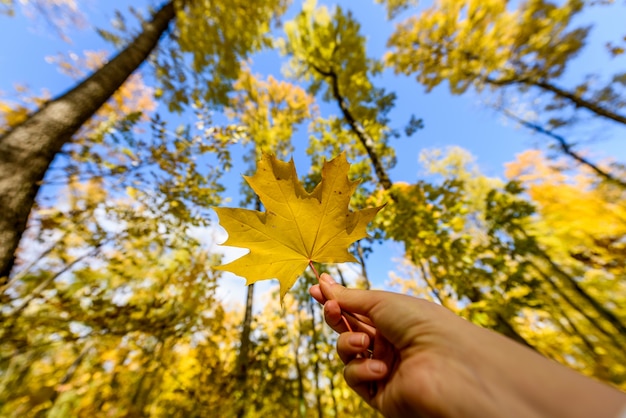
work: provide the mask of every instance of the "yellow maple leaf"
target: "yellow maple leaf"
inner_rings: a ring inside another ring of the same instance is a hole
[[[321,181],[311,193],[307,192],[299,181],[293,161],[283,162],[270,155],[263,155],[253,176],[243,176],[259,197],[265,208],[265,212],[236,208],[214,208],[218,215],[221,226],[228,232],[228,238],[223,245],[250,249],[248,254],[218,268],[246,278],[248,284],[263,280],[275,278],[279,280],[281,300],[310,262],[330,263],[353,262],[357,261],[347,249],[352,243],[367,236],[366,226],[383,206],[354,211],[349,211],[349,201],[359,182],[349,180],[347,175],[349,167],[345,153],[332,160],[324,163]]]

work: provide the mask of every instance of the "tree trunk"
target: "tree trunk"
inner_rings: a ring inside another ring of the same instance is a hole
[[[84,359],[89,352],[93,347],[93,342],[87,342],[79,354],[67,370],[64,376],[59,382],[60,385],[64,385],[72,380],[76,372],[81,365]],[[56,401],[61,393],[59,390],[55,390],[52,395],[49,401],[53,408]]]
[[[301,344],[302,336],[302,328],[303,326],[299,310],[297,314],[298,326],[299,330],[298,335],[295,346],[295,354],[294,358],[297,375],[298,383],[298,396],[297,396],[299,408],[299,417],[303,418],[307,416],[307,407],[305,397],[305,392],[304,381],[307,377],[305,375],[305,371],[303,371],[301,363],[299,357],[299,349]]]
[[[318,354],[314,356],[314,365],[313,372],[314,386],[316,402],[316,406],[318,418],[322,418],[324,417],[321,393],[323,392],[320,383],[320,360],[318,344],[319,339],[317,330],[315,305],[311,298],[308,302],[309,310],[311,317],[311,341],[310,341],[312,352]]]
[[[251,325],[253,317],[254,283],[248,285],[246,305],[243,327],[240,340],[241,344],[236,365],[236,376],[237,384],[242,392],[241,399],[237,407],[236,417],[240,418],[245,415],[246,401],[248,394],[248,369],[250,361],[250,349],[251,341],[250,337],[251,331]],[[255,209],[260,212],[262,208],[261,199],[257,197],[255,201]]]
[[[236,416],[242,418],[245,414],[245,409],[248,390],[248,386],[247,382],[248,378],[248,370],[250,359],[250,344],[251,324],[253,316],[254,282],[248,286],[246,306],[245,314],[241,336],[241,344],[236,365],[236,377],[237,383],[242,393],[242,398],[237,408],[238,408]]]
[[[22,123],[11,130],[0,138],[0,223],[0,286],[6,282],[14,262],[15,252],[26,226],[28,217],[40,185],[49,166],[56,155],[86,121],[92,117],[95,113],[148,57],[175,16],[174,4],[170,1],[156,13],[151,21],[144,24],[142,32],[123,50],[108,63],[69,91],[48,103]]]

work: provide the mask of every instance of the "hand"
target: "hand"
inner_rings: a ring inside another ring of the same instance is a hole
[[[338,354],[346,366],[344,372],[346,381],[365,401],[388,417],[583,417],[618,417],[619,410],[626,405],[626,394],[582,376],[496,333],[477,327],[436,304],[408,296],[388,292],[347,289],[335,283],[329,275],[322,274],[319,285],[312,286],[309,293],[324,306],[325,321],[340,334],[337,344]],[[341,314],[351,326],[350,333]]]

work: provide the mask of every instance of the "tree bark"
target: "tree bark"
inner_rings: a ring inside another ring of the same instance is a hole
[[[332,89],[333,95],[344,117],[354,134],[355,134],[366,151],[374,168],[379,184],[386,190],[390,190],[393,184],[388,175],[384,167],[382,162],[374,149],[375,143],[374,139],[367,133],[361,124],[357,121],[352,113],[346,100],[339,90],[338,78],[337,73],[333,70],[325,71],[311,63],[308,64],[322,76],[330,78],[330,85]],[[391,195],[392,200],[395,197]]]
[[[237,407],[236,416],[239,418],[245,416],[246,408],[246,401],[248,394],[248,369],[250,364],[251,328],[253,317],[254,282],[247,287],[247,296],[245,313],[241,335],[241,343],[236,365],[235,376],[238,386],[242,393],[240,401]],[[262,208],[261,199],[257,197],[255,201],[255,209],[260,212]]]
[[[46,104],[24,122],[11,130],[0,138],[0,285],[6,283],[14,263],[15,253],[27,223],[27,219],[44,176],[55,156],[85,122],[93,116],[96,112],[146,59],[155,47],[175,16],[174,2],[168,2],[156,13],[151,21],[144,24],[142,32],[123,50],[104,66],[69,91]]]
[[[316,402],[316,407],[318,418],[324,418],[322,399],[321,395],[322,391],[320,383],[320,356],[315,354],[314,358],[313,373],[314,387]],[[311,298],[308,303],[309,311],[311,318],[311,342],[310,340],[311,348],[313,353],[319,353],[318,344],[319,339],[315,317],[316,317],[315,305]]]
[[[253,317],[254,283],[248,285],[247,294],[247,298],[245,314],[241,336],[241,344],[236,365],[236,378],[239,387],[242,392],[241,401],[238,406],[236,416],[239,418],[245,416],[245,408],[246,404],[245,399],[247,398],[248,388],[247,379],[248,381],[248,368],[250,361],[250,343],[251,325]]]

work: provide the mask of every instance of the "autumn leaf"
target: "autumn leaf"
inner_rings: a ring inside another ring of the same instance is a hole
[[[344,153],[323,165],[322,180],[311,193],[307,192],[299,181],[293,161],[283,162],[270,155],[263,155],[258,164],[256,174],[245,179],[259,197],[265,208],[265,212],[236,208],[215,208],[221,224],[230,235],[223,245],[250,249],[248,254],[218,268],[246,278],[248,284],[263,280],[275,278],[279,280],[281,300],[311,261],[323,263],[357,262],[347,248],[354,242],[367,236],[366,226],[382,207],[367,208],[357,211],[349,211],[349,201],[359,182],[349,180],[347,175],[349,166]]]

